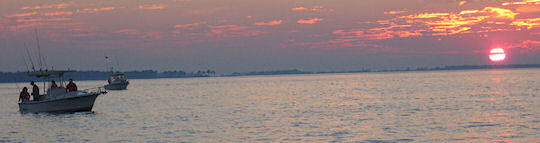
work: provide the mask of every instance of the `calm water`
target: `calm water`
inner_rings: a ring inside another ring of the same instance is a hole
[[[250,142],[305,142],[497,142],[540,142],[540,69],[524,69],[522,70],[486,70],[352,74],[291,75],[281,76],[262,76],[211,78],[132,80],[127,91],[112,91],[98,98],[92,112],[68,114],[20,114],[16,103],[18,91],[22,84],[0,84],[0,142],[67,142]],[[77,82],[82,89],[105,84],[104,80],[96,81]]]

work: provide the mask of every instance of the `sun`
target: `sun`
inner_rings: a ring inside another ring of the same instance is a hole
[[[503,49],[501,48],[493,48],[495,49],[491,49],[489,56],[489,59],[493,62],[497,62],[504,61],[506,59],[506,55]]]

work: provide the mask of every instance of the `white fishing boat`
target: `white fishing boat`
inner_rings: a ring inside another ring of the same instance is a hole
[[[44,82],[44,86],[46,86],[46,82],[48,82],[51,77],[56,77],[60,78],[60,86],[55,88],[47,88],[46,94],[40,95],[38,97],[34,97],[34,100],[30,101],[25,101],[18,103],[20,112],[70,112],[87,111],[91,111],[94,105],[94,103],[97,97],[102,94],[107,94],[102,88],[97,88],[78,91],[67,92],[64,86],[63,75],[67,72],[75,72],[73,71],[34,71],[28,73],[29,76],[33,76],[42,78]]]
[[[110,90],[123,90],[127,89],[129,82],[125,77],[126,76],[122,73],[114,73],[110,75],[108,80],[108,84],[104,86],[105,89]]]

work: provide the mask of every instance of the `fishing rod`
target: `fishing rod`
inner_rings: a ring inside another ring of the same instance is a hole
[[[24,56],[21,56],[21,58],[22,58],[24,63],[27,70],[28,72],[29,70],[29,69],[28,65],[26,61],[26,57],[25,59]],[[24,55],[24,54],[23,53],[23,55]]]
[[[27,56],[28,56],[32,66],[32,70],[35,71],[35,67],[33,61],[32,56],[31,56],[27,46],[26,47],[26,43],[24,43],[24,46],[26,50]]]
[[[16,79],[16,77],[12,77],[14,80],[15,84],[17,88],[16,87],[17,92],[15,93],[19,93],[21,91],[18,91],[22,88],[20,88]],[[19,102],[19,98],[21,97],[17,97],[17,102]]]

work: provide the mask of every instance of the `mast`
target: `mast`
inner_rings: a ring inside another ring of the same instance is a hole
[[[35,29],[35,33],[37,44],[38,51],[39,61],[40,70],[42,70],[42,59],[40,46],[39,41],[37,30],[38,29]]]

